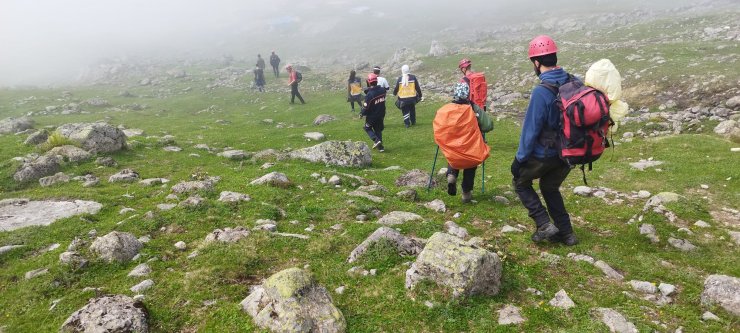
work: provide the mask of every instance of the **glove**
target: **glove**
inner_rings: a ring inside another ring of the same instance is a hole
[[[523,165],[523,163],[520,163],[515,157],[511,165],[511,172],[512,176],[516,179],[520,177],[520,170]]]

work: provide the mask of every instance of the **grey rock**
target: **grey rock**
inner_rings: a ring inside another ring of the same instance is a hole
[[[596,308],[595,311],[596,314],[603,323],[608,327],[610,332],[617,333],[638,333],[638,331],[634,324],[630,322],[620,313],[615,310],[608,308]]]
[[[493,199],[494,201],[503,205],[508,205],[510,204],[510,200],[507,198],[503,196],[494,196]]]
[[[157,207],[158,210],[163,211],[167,211],[172,209],[178,206],[176,205],[178,204],[158,204]]]
[[[88,265],[88,261],[78,253],[73,251],[67,251],[59,254],[59,260],[62,264],[73,267],[77,269],[83,268]]]
[[[233,228],[216,229],[205,237],[205,243],[216,242],[232,243],[238,241],[249,236],[250,232],[249,230],[241,226]]]
[[[711,227],[711,225],[704,221],[700,220],[696,222],[695,221],[694,226],[702,228],[707,228]]]
[[[222,191],[220,194],[218,201],[223,202],[232,202],[250,201],[252,198],[248,195],[240,193],[227,191]]]
[[[648,168],[653,168],[661,165],[665,162],[660,161],[650,160],[639,160],[641,161],[630,163],[631,168],[638,169],[638,170],[643,171]]]
[[[314,332],[341,333],[346,331],[346,322],[340,310],[333,305],[331,297],[325,288],[317,283],[311,274],[298,268],[291,268],[278,272],[270,277],[241,302],[242,309],[250,315],[259,327],[275,332]]]
[[[182,251],[186,250],[187,246],[185,242],[181,241],[179,241],[174,244],[174,245],[177,250]]]
[[[450,54],[450,51],[440,43],[436,40],[432,40],[430,48],[428,55],[432,57],[441,57]]]
[[[174,146],[171,145],[163,147],[163,150],[169,152],[179,152],[183,150],[183,149],[177,146]]]
[[[561,290],[556,293],[554,297],[549,302],[550,306],[561,308],[566,310],[576,306],[572,300],[562,288]]]
[[[151,186],[165,184],[169,182],[169,179],[163,178],[149,178],[138,181],[140,182],[138,183],[144,186]]]
[[[278,172],[272,172],[268,174],[261,177],[250,182],[251,185],[268,185],[278,187],[286,187],[290,186],[291,182],[285,174]]]
[[[454,222],[452,221],[447,221],[444,223],[444,227],[447,232],[448,233],[457,237],[463,239],[467,238],[469,236],[468,232],[465,228],[461,227]]]
[[[148,329],[147,320],[148,314],[145,307],[140,303],[125,295],[107,295],[90,300],[85,306],[72,314],[64,323],[61,328],[61,332],[78,333],[104,333],[108,332],[127,333],[147,333]]]
[[[92,153],[105,153],[118,151],[126,147],[126,135],[119,129],[106,123],[74,123],[62,125],[55,130],[62,135],[80,144],[82,148]]]
[[[639,230],[640,234],[645,235],[653,243],[658,243],[659,241],[655,227],[651,224],[641,224],[639,228]]]
[[[710,320],[715,321],[721,321],[721,319],[717,316],[711,312],[707,311],[703,313],[701,319],[704,321],[708,321]]]
[[[668,192],[662,192],[657,194],[652,197],[647,201],[646,206],[657,207],[657,206],[678,201],[682,197],[676,193]]]
[[[103,206],[98,202],[76,200],[72,201],[30,201],[26,199],[6,199],[0,201],[0,214],[3,218],[0,221],[0,231],[9,231],[29,226],[47,226],[57,220],[81,214],[97,214]]]
[[[740,95],[738,95],[733,97],[732,97],[725,102],[725,106],[732,109],[737,109],[738,106],[740,106]]]
[[[588,196],[592,195],[593,191],[594,190],[590,187],[586,186],[576,186],[574,189],[574,194],[587,197]]]
[[[670,237],[669,239],[668,237],[668,243],[674,247],[682,251],[686,252],[693,251],[697,249],[697,247],[687,240]]]
[[[334,186],[339,185],[342,183],[341,178],[336,175],[332,175],[327,182],[329,184]]]
[[[416,214],[407,212],[397,211],[393,211],[380,218],[378,221],[378,223],[388,226],[389,225],[393,225],[402,224],[406,222],[414,221],[423,220],[423,218]]]
[[[111,183],[120,182],[124,182],[128,183],[133,182],[139,180],[139,174],[135,171],[131,169],[124,169],[119,172],[115,174],[110,176],[108,180]]]
[[[65,145],[63,146],[55,147],[48,151],[45,155],[48,156],[56,155],[61,157],[63,161],[68,162],[77,163],[85,161],[91,158],[92,154],[82,149],[75,146],[69,145]]]
[[[99,157],[95,160],[95,164],[98,165],[108,167],[115,167],[118,165],[116,161],[111,157]]]
[[[184,207],[189,207],[193,208],[202,206],[206,203],[206,199],[196,194],[193,194],[183,201],[179,203],[179,206]]]
[[[70,181],[70,177],[63,173],[64,172],[59,172],[52,176],[42,177],[44,178],[39,179],[39,183],[41,187],[47,187],[63,183],[67,183]]]
[[[147,263],[143,263],[138,265],[135,268],[129,272],[127,276],[130,277],[144,277],[149,275],[152,271],[150,267]]]
[[[27,280],[43,275],[47,274],[49,270],[47,269],[49,268],[42,268],[30,271],[29,271],[25,273],[25,279]]]
[[[728,231],[728,233],[735,244],[736,245],[740,245],[740,232],[736,231]]]
[[[111,106],[110,105],[110,103],[106,100],[99,97],[96,97],[85,100],[84,103],[90,106],[99,107]]]
[[[676,289],[675,285],[664,283],[660,283],[658,287],[658,288],[660,292],[663,296],[670,296],[674,294]]]
[[[740,316],[740,278],[724,275],[709,275],[704,282],[704,289],[701,295],[701,303],[707,305],[714,304],[718,304],[728,312],[736,316]]]
[[[0,255],[11,251],[16,249],[25,247],[25,245],[7,245],[5,246],[0,246]]]
[[[269,223],[265,224],[262,224],[258,225],[251,229],[254,231],[258,231],[261,230],[271,232],[276,232],[277,230],[277,226],[274,224]]]
[[[402,200],[407,201],[413,202],[416,201],[417,195],[417,193],[415,189],[407,189],[396,193],[396,197]]]
[[[348,196],[357,197],[361,197],[369,200],[376,203],[381,203],[384,201],[382,197],[375,196],[363,191],[355,190],[357,191],[352,191],[347,193]]]
[[[443,213],[446,212],[446,207],[445,202],[439,199],[436,199],[432,201],[425,204],[424,206],[434,211],[439,213]]]
[[[134,235],[124,232],[113,231],[104,236],[96,238],[90,248],[90,250],[106,261],[111,262],[117,261],[120,262],[127,262],[134,258],[139,252],[143,245],[138,240]]]
[[[18,182],[23,183],[37,180],[45,176],[51,175],[59,171],[61,166],[62,158],[55,155],[50,156],[44,155],[30,161],[23,163],[14,174],[13,178]]]
[[[241,160],[247,158],[247,154],[242,150],[226,150],[222,152],[217,155],[232,160]]]
[[[209,177],[205,180],[193,181],[184,181],[177,184],[172,187],[172,192],[177,193],[189,193],[199,191],[211,191],[214,189],[214,185],[219,181],[220,181],[220,177]]]
[[[654,294],[658,291],[656,286],[652,283],[646,281],[630,280],[629,283],[633,289],[633,290],[649,294]]]
[[[336,119],[334,116],[325,114],[323,114],[316,117],[313,122],[314,125],[320,125],[328,122],[335,121]]]
[[[304,138],[305,138],[312,141],[322,141],[325,139],[325,135],[323,133],[317,132],[306,132],[308,133],[304,133]]]
[[[26,130],[33,128],[34,122],[29,118],[25,117],[17,118],[13,118],[11,117],[0,120],[0,134],[14,134]]]
[[[504,225],[501,230],[501,233],[518,233],[523,231],[519,229],[508,225]]]
[[[140,136],[144,134],[144,131],[141,129],[123,129],[122,131],[127,138],[133,137]]]
[[[365,142],[341,141],[327,141],[311,147],[296,150],[289,153],[289,158],[304,160],[315,163],[323,163],[327,165],[346,167],[368,167],[372,162],[372,158],[370,149]]]
[[[456,237],[445,233],[438,232],[430,237],[421,253],[406,273],[406,288],[411,289],[420,281],[428,279],[441,286],[450,288],[454,297],[477,295],[495,295],[499,292],[502,267],[501,262],[496,254],[480,248],[475,247]]]
[[[499,316],[498,321],[498,325],[515,325],[520,324],[526,321],[520,314],[520,308],[513,305],[507,304],[502,309],[498,310]]]
[[[395,185],[401,187],[405,187],[426,188],[429,184],[430,177],[428,173],[418,169],[414,169],[401,176],[395,181]],[[432,187],[436,186],[436,180],[432,179]]]
[[[43,129],[30,134],[24,142],[24,144],[29,145],[37,145],[46,142],[50,133],[47,130]]]
[[[593,265],[601,270],[608,277],[620,281],[624,279],[623,275],[622,275],[606,263],[600,260],[595,262],[594,261]]]
[[[139,294],[143,293],[150,289],[150,288],[154,286],[154,281],[150,279],[147,279],[134,286],[130,288],[130,291]]]
[[[387,240],[394,245],[399,254],[404,256],[413,255],[420,253],[423,247],[423,242],[416,239],[404,236],[395,230],[387,227],[380,227],[369,236],[351,252],[347,260],[350,263],[354,262],[368,250],[368,249],[381,240]]]

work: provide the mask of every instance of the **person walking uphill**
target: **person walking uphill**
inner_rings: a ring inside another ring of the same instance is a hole
[[[557,95],[543,84],[559,86],[569,81],[569,74],[557,65],[557,46],[549,36],[539,36],[530,41],[528,55],[534,67],[534,71],[542,83],[533,89],[522,127],[519,146],[511,167],[515,190],[523,205],[527,208],[529,216],[533,219],[537,227],[531,238],[535,242],[550,241],[563,243],[569,246],[579,243],[573,232],[569,215],[565,207],[559,188],[572,168],[559,158],[558,133],[561,123],[559,107],[556,102]],[[539,179],[539,187],[547,208],[544,207],[532,185],[534,179]]]
[[[355,104],[356,102],[361,109],[362,107],[362,84],[360,79],[356,75],[356,70],[351,70],[348,80],[347,89],[348,95],[347,100],[351,105],[351,112],[355,112]]]
[[[296,96],[300,100],[301,104],[306,104],[300,93],[298,89],[298,84],[302,81],[302,77],[301,73],[293,69],[292,65],[288,64],[285,68],[289,75],[289,81],[288,85],[291,87],[291,99],[290,104],[294,104]]]
[[[367,84],[369,88],[365,97],[364,107],[361,112],[361,116],[365,116],[365,120],[364,129],[370,139],[374,142],[373,149],[377,148],[380,152],[384,152],[384,146],[382,142],[382,132],[384,128],[384,119],[386,112],[385,102],[386,96],[386,89],[378,85],[378,76],[373,73],[369,73],[367,80]]]
[[[383,88],[387,91],[391,88],[388,82],[384,77],[380,76],[381,68],[378,66],[374,66],[373,71],[373,73],[377,76],[378,86],[382,87]]]
[[[260,92],[264,92],[265,81],[263,69],[258,66],[253,70],[254,73],[255,79],[255,85],[258,89]]]
[[[275,53],[275,51],[272,51],[271,54],[270,59],[270,63],[273,69],[273,70],[275,77],[279,77],[279,65],[281,60],[280,59]]]
[[[256,67],[261,68],[259,69],[264,70],[266,66],[265,67],[265,62],[263,58],[262,59],[261,54],[258,54],[258,61],[257,59]]]
[[[421,100],[422,94],[418,80],[414,75],[410,74],[410,70],[408,65],[403,65],[401,70],[403,75],[397,79],[393,94],[398,96],[398,105],[402,111],[404,123],[406,128],[416,124],[416,119],[415,104]]]

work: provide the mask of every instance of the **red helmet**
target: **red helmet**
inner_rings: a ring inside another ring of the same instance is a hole
[[[472,64],[471,60],[467,58],[462,58],[464,59],[460,60],[459,65],[458,64],[459,69],[467,68],[471,66]]]
[[[286,65],[285,68],[286,70],[290,70],[292,69],[292,65],[290,64]]]
[[[553,39],[545,35],[541,35],[536,37],[529,43],[529,47],[528,56],[530,58],[550,54],[557,53],[558,49]]]
[[[367,82],[369,83],[373,83],[373,82],[377,83],[378,79],[378,75],[374,73],[370,73],[369,75],[368,73]]]

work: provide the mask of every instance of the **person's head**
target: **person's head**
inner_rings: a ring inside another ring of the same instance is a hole
[[[369,73],[371,74],[368,74],[367,81],[368,86],[376,86],[378,82],[378,78],[377,74],[373,73]]]
[[[261,58],[261,54],[258,54],[258,58]]]
[[[408,65],[403,65],[401,68],[402,75],[406,75],[410,73],[410,69]]]
[[[472,61],[471,60],[467,58],[463,58],[463,59],[459,61],[458,67],[463,74],[464,74],[468,71],[469,71],[472,65]]]
[[[285,66],[285,70],[288,72],[292,72],[293,68],[291,64],[289,64]]]
[[[379,66],[374,66],[373,71],[374,74],[379,75],[380,75],[381,69]]]
[[[356,72],[355,70],[351,70],[349,76],[349,80],[355,80],[356,76]]]
[[[534,67],[534,71],[537,76],[557,66],[557,55],[558,49],[553,39],[545,35],[541,35],[534,38],[529,44],[528,56]]]
[[[273,54],[274,56],[275,53],[274,49],[273,51],[272,49],[271,54]]]
[[[460,83],[456,83],[453,89],[453,102],[458,103],[467,103],[469,100],[469,85],[463,82],[458,82]]]

